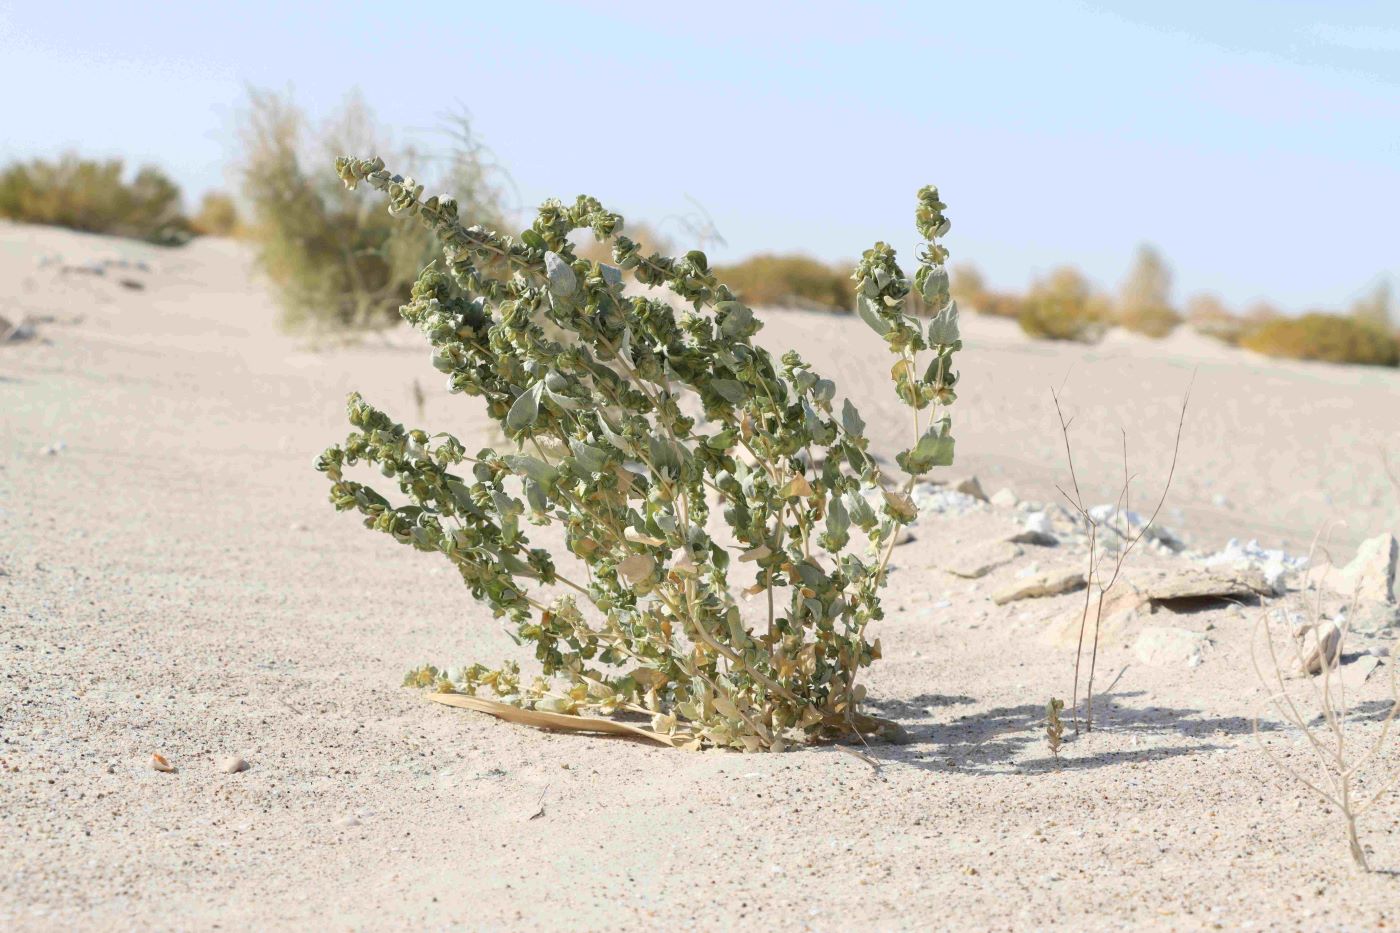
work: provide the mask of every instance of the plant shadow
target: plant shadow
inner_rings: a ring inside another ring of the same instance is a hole
[[[903,762],[925,770],[964,773],[1004,774],[1015,770],[1030,771],[1111,767],[1140,761],[1193,755],[1228,747],[1209,739],[1253,733],[1253,719],[1243,716],[1205,716],[1199,710],[1158,706],[1135,707],[1123,702],[1146,695],[1144,690],[1095,695],[1094,731],[1119,736],[1128,735],[1140,743],[1131,748],[1118,747],[1080,758],[1071,753],[1077,739],[1068,712],[1064,713],[1065,747],[1059,763],[1049,754],[1028,759],[1025,753],[1037,745],[1045,749],[1045,706],[1038,704],[1007,706],[969,713],[944,722],[929,722],[935,707],[974,703],[973,698],[932,696],[868,701],[877,713],[899,721],[909,737],[904,744],[871,746],[870,753],[882,762]],[[1197,740],[1190,745],[1162,744],[1143,740],[1168,736]],[[1260,730],[1271,731],[1276,727],[1265,721]]]

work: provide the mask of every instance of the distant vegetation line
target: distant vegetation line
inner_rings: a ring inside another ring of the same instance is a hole
[[[463,115],[448,120],[446,151],[433,153],[392,145],[359,95],[351,95],[335,115],[315,123],[288,96],[254,89],[242,110],[233,174],[241,181],[238,198],[222,192],[207,193],[193,213],[186,214],[180,189],[161,169],[146,164],[129,174],[121,159],[90,159],[71,152],[55,160],[16,161],[0,169],[0,218],[128,237],[162,245],[180,245],[197,236],[239,236],[252,243],[282,307],[284,325],[295,330],[365,330],[395,325],[419,270],[437,256],[427,237],[350,197],[330,166],[335,156],[351,152],[387,154],[457,198],[463,216],[499,228],[512,220],[505,193],[513,183]],[[1100,291],[1076,268],[1065,265],[1038,279],[1023,293],[991,289],[977,267],[965,263],[952,269],[952,293],[964,310],[1013,319],[1033,338],[1094,343],[1115,326],[1158,339],[1183,326],[1220,341],[1271,356],[1393,367],[1400,365],[1400,324],[1389,284],[1384,282],[1346,311],[1315,311],[1289,318],[1264,301],[1237,313],[1211,294],[1197,294],[1180,307],[1172,303],[1172,270],[1156,248],[1144,245],[1115,295]],[[800,254],[761,254],[714,270],[747,304],[850,313],[856,296],[849,268]],[[649,250],[673,251],[673,243],[655,227],[635,223],[629,233]],[[719,240],[707,217],[704,224],[681,223],[686,236]],[[609,250],[580,242],[580,256],[610,262]]]

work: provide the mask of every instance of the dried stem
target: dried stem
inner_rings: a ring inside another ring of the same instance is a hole
[[[1154,525],[1170,491],[1179,459],[1180,446],[1191,390],[1189,383],[1180,410],[1169,471],[1151,516],[1133,536],[1127,514],[1130,501],[1130,487],[1133,477],[1130,473],[1126,431],[1122,431],[1123,481],[1117,498],[1115,511],[1122,516],[1123,526],[1121,531],[1111,525],[1113,516],[1109,516],[1108,529],[1117,535],[1122,543],[1113,556],[1112,573],[1106,583],[1103,579],[1102,564],[1105,556],[1101,551],[1100,521],[1093,516],[1085,505],[1078,480],[1069,433],[1072,419],[1065,419],[1058,392],[1052,388],[1051,393],[1061,430],[1073,492],[1072,496],[1061,487],[1055,487],[1089,527],[1085,601],[1078,634],[1071,705],[1072,719],[1076,736],[1080,732],[1079,707],[1079,686],[1084,643],[1094,591],[1098,591],[1086,695],[1084,731],[1092,731],[1093,713],[1093,684],[1099,647],[1103,608],[1109,592],[1118,580],[1128,556]]]

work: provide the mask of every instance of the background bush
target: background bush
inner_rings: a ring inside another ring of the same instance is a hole
[[[1169,307],[1145,307],[1133,309],[1121,309],[1116,316],[1116,323],[1128,330],[1156,339],[1164,338],[1172,333],[1182,322],[1182,316]]]
[[[1217,296],[1208,294],[1194,296],[1187,305],[1186,320],[1189,326],[1196,332],[1231,345],[1236,345],[1247,329],[1246,321],[1229,311]]]
[[[854,310],[855,302],[854,284],[849,274],[810,257],[795,255],[761,254],[734,265],[717,267],[715,273],[727,283],[747,305],[788,307],[849,312]]]
[[[1023,330],[1032,337],[1094,343],[1102,337],[1110,315],[1107,301],[1094,293],[1087,279],[1073,267],[1061,267],[1045,279],[1036,281],[1028,294],[1017,319]]]
[[[1160,253],[1149,244],[1139,247],[1132,267],[1121,289],[1115,322],[1127,329],[1154,338],[1161,338],[1170,334],[1181,322],[1181,315],[1171,307],[1170,298],[1172,279],[1170,270]]]
[[[55,225],[81,231],[130,237],[164,245],[181,243],[189,238],[190,226],[182,214],[180,188],[156,167],[142,166],[129,181],[124,180],[124,164],[118,159],[101,161],[81,158],[70,152],[54,162],[40,159],[8,165],[0,174],[0,217],[27,223]]]
[[[1017,318],[1023,309],[1023,297],[1007,292],[994,291],[988,288],[981,272],[974,265],[963,263],[953,268],[951,275],[951,293],[961,308],[996,317]]]
[[[309,330],[383,329],[399,322],[398,308],[408,301],[413,282],[436,253],[430,232],[418,226],[397,224],[382,208],[345,190],[332,168],[336,158],[347,151],[387,151],[414,172],[432,172],[435,182],[458,191],[461,216],[485,225],[500,225],[504,214],[501,190],[494,182],[497,170],[462,118],[449,155],[435,160],[408,149],[391,149],[362,99],[356,94],[324,122],[314,127],[289,96],[253,89],[240,122],[241,157],[239,162],[244,197],[253,212],[248,231],[257,248],[259,262],[276,290],[287,328]]]
[[[1240,342],[1243,347],[1272,357],[1384,366],[1400,365],[1400,345],[1394,337],[1370,325],[1351,318],[1322,313],[1309,313],[1297,318],[1284,318],[1268,322],[1254,328],[1244,335]]]
[[[238,212],[232,198],[226,194],[218,192],[211,192],[204,195],[199,209],[190,221],[193,232],[198,235],[205,236],[232,237],[240,231]]]

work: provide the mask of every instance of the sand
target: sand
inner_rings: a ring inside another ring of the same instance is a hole
[[[392,544],[329,508],[314,456],[344,434],[342,399],[351,388],[412,420],[414,379],[425,386],[427,425],[484,438],[473,400],[446,397],[415,334],[400,332],[353,347],[316,348],[277,332],[274,308],[242,244],[208,239],[176,251],[50,229],[0,225],[0,317],[36,319],[39,339],[0,347],[0,928],[900,929],[1355,928],[1400,923],[1400,795],[1387,798],[1362,825],[1376,874],[1352,869],[1336,817],[1267,763],[1250,731],[1263,692],[1250,670],[1248,645],[1257,607],[1146,615],[1109,640],[1099,661],[1099,726],[1051,758],[1039,722],[1047,698],[1070,694],[1074,652],[1046,636],[1079,608],[1082,594],[993,605],[991,595],[1036,570],[1074,569],[1084,556],[1074,544],[1034,549],[974,582],[941,570],[952,557],[1018,529],[1023,510],[993,507],[925,518],[897,554],[880,635],[886,654],[867,679],[874,709],[906,725],[911,744],[870,746],[879,770],[832,746],[779,755],[674,752],[627,740],[547,734],[431,704],[397,684],[409,666],[522,656],[440,562]],[[1066,477],[1049,388],[1062,386],[1090,501],[1110,499],[1121,469],[1120,428],[1127,429],[1140,506],[1164,475],[1181,395],[1195,378],[1177,480],[1163,519],[1195,548],[1211,550],[1233,536],[1300,551],[1332,519],[1338,561],[1370,533],[1400,529],[1400,509],[1380,470],[1380,449],[1398,456],[1397,372],[1268,361],[1182,334],[1160,343],[1118,335],[1093,348],[1028,342],[1007,322],[968,317],[956,420],[960,474],[1046,504]],[[886,452],[905,430],[875,338],[854,319],[765,310],[767,344],[796,347],[857,400]],[[1205,640],[1197,665],[1142,663],[1131,644],[1146,625],[1192,631]],[[1389,673],[1385,662],[1355,693],[1377,709]],[[1190,562],[1143,550],[1129,577]],[[120,258],[101,275],[61,274],[61,267]],[[1357,636],[1346,648],[1354,657],[1385,642]],[[227,757],[244,757],[248,771],[224,773]],[[176,771],[153,771],[151,754],[165,755]]]

